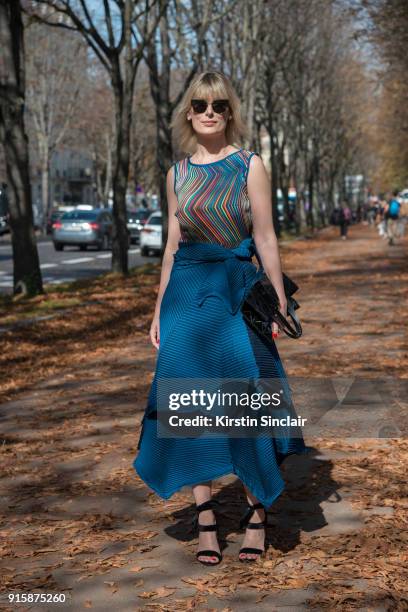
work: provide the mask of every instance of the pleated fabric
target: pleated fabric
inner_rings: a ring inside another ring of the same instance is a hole
[[[289,436],[277,438],[262,434],[257,437],[241,437],[160,438],[157,433],[157,382],[162,378],[236,378],[255,379],[276,377],[287,387],[286,375],[274,341],[266,340],[248,327],[241,313],[242,303],[258,277],[256,266],[251,262],[255,247],[252,237],[244,236],[238,245],[231,248],[217,243],[180,241],[175,257],[168,284],[163,296],[160,313],[160,347],[158,351],[154,376],[146,406],[138,448],[139,452],[133,464],[136,471],[148,486],[164,499],[169,498],[183,486],[197,484],[228,474],[236,474],[265,506],[269,507],[285,488],[279,467],[283,459],[290,454],[307,452],[303,439],[298,433],[296,439]]]

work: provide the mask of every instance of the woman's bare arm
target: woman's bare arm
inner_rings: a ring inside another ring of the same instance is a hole
[[[177,198],[174,189],[174,166],[172,166],[167,173],[166,185],[168,208],[168,234],[166,246],[164,252],[162,261],[161,276],[155,311],[160,313],[160,307],[162,298],[168,283],[173,263],[173,254],[177,251],[180,238],[180,230],[179,223],[175,214],[177,206]]]
[[[273,224],[272,213],[272,201],[271,196],[270,181],[262,160],[259,156],[255,155],[251,157],[247,181],[248,194],[250,200],[253,225],[253,237],[266,274],[276,291],[280,302],[282,314],[286,315],[286,311],[287,303],[283,284],[281,264],[278,243]],[[277,325],[274,330],[277,331]]]
[[[168,208],[168,235],[162,261],[161,274],[159,288],[156,303],[154,315],[150,331],[150,335],[153,345],[158,348],[160,339],[159,320],[161,304],[164,293],[168,284],[174,260],[173,255],[177,251],[180,238],[180,228],[178,220],[175,214],[177,207],[177,197],[174,191],[174,165],[167,172],[166,185]]]

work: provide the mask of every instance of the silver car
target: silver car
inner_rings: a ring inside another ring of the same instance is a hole
[[[92,210],[75,210],[67,212],[54,222],[52,226],[52,237],[55,250],[62,251],[64,246],[73,245],[77,245],[82,250],[86,250],[88,246],[94,246],[99,250],[108,250],[111,248],[112,230],[112,215],[105,209],[94,209]]]

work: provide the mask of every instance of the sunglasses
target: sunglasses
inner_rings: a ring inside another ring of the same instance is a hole
[[[205,100],[199,99],[192,99],[191,103],[194,113],[199,114],[203,114],[207,109],[210,103]],[[223,99],[221,100],[216,100],[211,103],[212,108],[215,114],[223,114],[229,107],[229,101]]]

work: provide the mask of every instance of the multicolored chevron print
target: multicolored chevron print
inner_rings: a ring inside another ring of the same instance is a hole
[[[250,159],[254,153],[244,149],[239,149],[220,160],[205,164],[196,164],[187,157],[175,163],[175,173],[174,188],[179,203],[175,214],[180,222],[181,242],[215,242],[231,248],[236,246],[245,238],[252,234],[252,222],[250,206],[247,189],[247,177]]]

